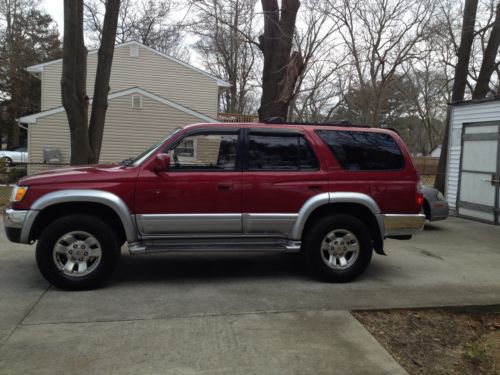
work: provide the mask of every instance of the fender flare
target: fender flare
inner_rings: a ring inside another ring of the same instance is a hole
[[[362,205],[370,210],[376,218],[382,238],[383,238],[384,228],[383,220],[379,206],[371,197],[363,193],[345,192],[326,192],[314,196],[308,199],[301,208],[291,233],[291,238],[295,240],[300,240],[306,223],[311,214],[318,208],[325,205],[336,203],[353,203]]]
[[[126,204],[121,198],[114,194],[106,191],[87,189],[70,189],[66,190],[60,190],[46,194],[39,198],[33,203],[22,228],[21,239],[28,243],[30,232],[36,218],[41,211],[53,205],[64,203],[76,203],[89,202],[101,204],[106,206],[113,210],[117,215],[122,223],[127,241],[132,242],[137,241],[137,233],[134,221]]]

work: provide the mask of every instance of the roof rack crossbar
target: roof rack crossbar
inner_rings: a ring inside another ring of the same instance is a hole
[[[264,120],[264,124],[271,124],[294,125],[301,125],[324,126],[339,126],[352,127],[371,128],[367,125],[360,125],[354,124],[349,120],[345,119],[339,120],[334,120],[323,122],[289,122],[285,121],[280,117],[270,117]]]

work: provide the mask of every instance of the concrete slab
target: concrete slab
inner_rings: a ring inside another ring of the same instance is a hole
[[[165,318],[173,317],[312,310],[338,310],[500,304],[500,228],[466,220],[451,218],[447,221],[429,225],[426,230],[409,241],[387,240],[388,257],[375,256],[369,269],[358,281],[347,284],[329,284],[316,281],[308,276],[298,258],[285,254],[206,254],[170,255],[131,257],[126,254],[112,281],[106,288],[96,291],[72,293],[51,288],[25,320],[26,325],[59,322],[83,322]]]
[[[261,314],[102,323],[48,324],[19,327],[0,351],[0,374],[107,374],[111,373],[128,374],[328,374],[336,373],[363,374],[402,374],[406,373],[394,360],[356,320],[346,312],[303,312],[299,313]]]
[[[28,246],[12,244],[5,239],[4,229],[0,225],[0,344],[7,338],[10,333],[24,318],[48,287],[48,283],[43,279],[37,270],[32,247]]]

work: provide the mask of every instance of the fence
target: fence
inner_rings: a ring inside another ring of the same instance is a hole
[[[433,186],[435,179],[438,174],[438,168],[439,158],[426,156],[419,156],[417,157],[413,157],[414,162],[417,170],[420,176],[421,181],[426,185]]]
[[[218,116],[219,121],[224,122],[258,122],[258,116],[252,115],[233,114],[229,113],[219,113]]]

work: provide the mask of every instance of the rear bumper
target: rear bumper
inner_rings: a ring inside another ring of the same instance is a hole
[[[446,219],[449,215],[449,206],[447,201],[435,201],[430,203],[430,216],[429,220],[432,221],[442,220]]]
[[[384,224],[385,237],[396,236],[407,236],[415,234],[423,230],[426,218],[424,214],[385,214],[387,215],[382,215]]]

